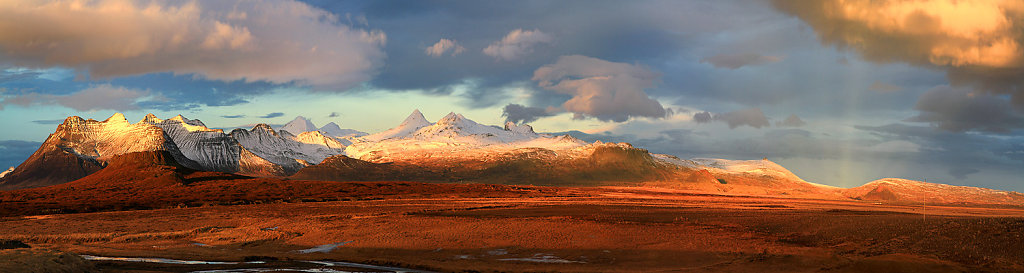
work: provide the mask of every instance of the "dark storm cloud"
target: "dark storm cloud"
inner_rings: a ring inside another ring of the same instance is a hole
[[[41,142],[14,140],[0,140],[0,169],[5,170],[9,167],[13,166],[17,166],[20,164],[39,148],[42,143]]]
[[[917,143],[922,146],[921,155],[918,160],[925,162],[942,163],[951,167],[962,166],[976,168],[1018,164],[1024,163],[1024,157],[1015,157],[1014,153],[1024,153],[1019,144],[1024,141],[1024,137],[1018,136],[1006,136],[998,137],[980,134],[968,134],[939,130],[925,126],[916,126],[901,124],[889,124],[881,126],[855,126],[857,129],[872,133],[885,140],[899,140]]]
[[[960,180],[968,180],[972,177],[982,177],[989,173],[996,172],[1009,172],[1011,176],[1020,177],[1016,174],[1024,165],[1024,144],[1024,136],[1001,136],[997,137],[981,134],[956,133],[932,128],[925,126],[915,126],[900,124],[890,124],[881,126],[855,126],[855,128],[872,133],[884,140],[894,140],[914,142],[923,146],[912,160],[918,163],[935,168],[945,168],[948,174]],[[976,186],[1000,188],[1009,188],[1020,191],[1022,186],[1018,183],[1007,184],[1005,180],[973,178],[969,184]],[[969,173],[964,170],[976,169],[980,172]],[[969,176],[962,179],[955,176],[960,175]]]
[[[260,118],[274,118],[284,116],[284,113],[278,112],[272,112],[274,113],[265,114],[267,115],[260,116]]]
[[[247,116],[245,115],[222,115],[221,117],[231,119],[244,118]]]
[[[970,130],[974,130],[998,133],[1008,133],[1012,130],[1024,127],[1024,114],[1012,107],[1010,101],[999,97],[962,88],[954,88],[947,86],[938,86],[921,95],[915,107],[921,113],[908,121],[932,123],[941,129],[956,132],[962,132]]]
[[[519,124],[533,122],[540,118],[556,115],[555,113],[549,112],[545,108],[524,106],[519,104],[509,104],[504,107],[502,116],[506,118],[506,122],[514,122]]]

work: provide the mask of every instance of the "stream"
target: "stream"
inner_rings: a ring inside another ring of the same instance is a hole
[[[393,272],[424,273],[429,271],[383,266],[345,262],[329,261],[308,261],[304,260],[288,261],[279,261],[275,260],[263,261],[234,262],[214,261],[181,260],[160,258],[126,257],[109,257],[86,255],[79,255],[85,259],[94,262],[102,269],[144,270],[178,272],[211,273],[288,272],[344,273],[351,272]]]

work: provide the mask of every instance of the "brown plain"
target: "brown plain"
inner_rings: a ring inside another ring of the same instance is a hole
[[[962,207],[875,203],[866,201],[709,194],[696,191],[645,187],[554,187],[472,184],[438,184],[407,182],[337,182],[254,178],[220,173],[189,171],[162,161],[159,154],[115,162],[87,178],[51,187],[0,192],[0,238],[24,241],[34,247],[81,254],[123,257],[156,257],[191,260],[240,261],[253,258],[285,260],[334,260],[440,271],[565,272],[1024,272],[1024,209],[1012,207]],[[146,272],[115,263],[97,263],[105,272]],[[327,253],[300,253],[295,250],[348,241]],[[26,255],[24,251],[3,250],[0,255]],[[168,271],[188,271],[196,268],[176,267]]]

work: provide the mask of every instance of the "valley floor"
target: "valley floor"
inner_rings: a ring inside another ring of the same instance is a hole
[[[286,202],[68,214],[15,216],[0,218],[0,238],[24,241],[36,248],[107,257],[155,257],[186,260],[227,261],[260,260],[333,260],[435,271],[682,272],[1024,272],[1024,209],[885,205],[867,202],[710,195],[688,192],[625,187],[621,188],[548,188],[540,194],[511,197],[472,198],[481,193],[396,194],[378,198],[315,202]],[[106,272],[135,272],[208,270],[210,265],[140,266],[129,262],[92,262]],[[480,191],[492,190],[485,187],[472,187]]]

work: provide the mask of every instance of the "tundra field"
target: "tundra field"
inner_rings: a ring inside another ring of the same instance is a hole
[[[27,257],[54,256],[35,265],[115,272],[183,272],[248,268],[329,268],[345,272],[346,267],[305,264],[296,261],[341,261],[430,271],[595,272],[1024,272],[1024,209],[1009,207],[967,207],[881,204],[872,202],[719,195],[641,187],[566,188],[469,184],[431,184],[404,182],[333,182],[291,181],[262,195],[241,196],[228,200],[207,197],[230,195],[225,192],[265,181],[241,179],[230,181],[206,181],[188,185],[197,189],[189,205],[138,203],[139,207],[104,206],[101,201],[91,201],[98,212],[41,215],[21,212],[0,219],[0,238],[18,240],[31,245],[35,255],[24,249],[3,250],[0,254],[12,258],[0,264],[0,268],[14,268]],[[261,263],[214,264],[176,264],[117,261],[68,262],[60,259],[61,252],[104,257],[140,257],[200,261],[265,261]],[[322,192],[310,198],[286,198],[297,192]],[[218,195],[201,189],[205,184],[220,185]]]

